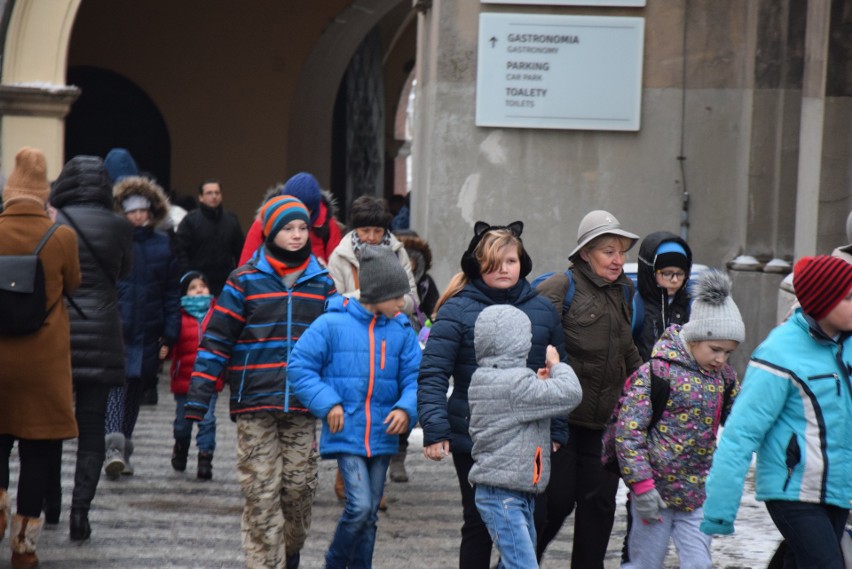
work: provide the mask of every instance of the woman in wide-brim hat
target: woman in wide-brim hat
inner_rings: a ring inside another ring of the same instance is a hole
[[[576,246],[570,254],[570,277],[564,273],[556,273],[538,286],[539,291],[552,302],[561,315],[568,360],[579,377],[583,392],[583,401],[568,417],[569,443],[554,454],[551,464],[552,473],[545,500],[540,500],[536,510],[539,559],[566,519],[576,507],[571,566],[576,569],[602,569],[614,517],[619,476],[604,469],[601,464],[601,442],[603,431],[621,392],[625,379],[641,365],[642,361],[631,334],[633,284],[623,271],[627,253],[638,242],[638,236],[622,228],[617,218],[607,211],[595,210],[585,216],[579,226]],[[574,284],[574,293],[569,308],[563,305],[572,279]]]

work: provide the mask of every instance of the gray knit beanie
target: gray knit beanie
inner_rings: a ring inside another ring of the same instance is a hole
[[[402,297],[411,291],[407,274],[395,253],[389,247],[366,245],[361,249],[360,260],[360,300],[364,303],[374,304],[395,298]]]
[[[683,325],[680,335],[685,342],[696,342],[710,340],[732,340],[742,343],[745,339],[745,328],[738,308],[731,297],[731,282],[728,276],[719,271],[712,269],[698,275],[690,287],[690,294],[693,299],[689,321]]]

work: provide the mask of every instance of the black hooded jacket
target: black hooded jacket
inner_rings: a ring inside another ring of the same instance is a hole
[[[689,317],[690,300],[686,286],[682,286],[674,296],[672,302],[668,304],[666,290],[657,285],[654,266],[657,250],[662,243],[673,241],[682,246],[686,252],[689,266],[692,267],[692,252],[687,243],[673,232],[660,231],[647,235],[640,245],[637,276],[638,282],[638,291],[644,304],[644,317],[642,329],[637,334],[635,342],[643,361],[649,361],[653,347],[666,328],[672,324],[682,324],[688,321]],[[688,270],[683,282],[686,283],[690,275]]]
[[[83,318],[76,310],[69,309],[71,336],[72,374],[75,384],[98,384],[112,386],[123,386],[125,381],[124,353],[116,281],[128,273],[132,258],[132,225],[113,210],[113,191],[102,160],[98,157],[81,155],[73,158],[67,163],[52,187],[49,203],[57,209],[56,222],[76,228],[82,281],[73,298],[88,319]]]

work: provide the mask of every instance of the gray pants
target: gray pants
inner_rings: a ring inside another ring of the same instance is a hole
[[[293,555],[301,550],[311,524],[311,510],[317,486],[318,456],[315,431],[315,420],[311,415],[277,412],[259,412],[237,416],[237,475],[245,501],[241,525],[243,549],[247,568],[283,568],[287,555]]]
[[[631,499],[631,506],[633,521],[628,540],[629,544],[630,562],[622,565],[622,569],[662,569],[670,541],[674,542],[682,569],[712,569],[711,546],[711,537],[701,532],[699,527],[703,517],[703,509],[700,508],[692,512],[686,512],[670,509],[661,510],[661,522],[645,524],[635,512],[635,501]]]

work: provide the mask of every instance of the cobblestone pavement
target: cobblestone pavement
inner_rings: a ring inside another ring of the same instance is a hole
[[[202,482],[195,478],[195,449],[186,473],[175,472],[170,466],[174,406],[166,381],[161,380],[159,405],[143,406],[134,437],[136,449],[133,461],[136,474],[113,481],[102,479],[90,516],[93,532],[90,540],[81,544],[68,540],[68,512],[73,476],[75,441],[66,441],[63,460],[63,511],[59,527],[45,529],[38,550],[42,569],[139,568],[220,568],[237,569],[243,566],[240,542],[240,517],[242,501],[235,473],[235,427],[228,418],[226,397],[220,398],[217,410],[218,429],[213,481]],[[418,428],[412,435],[407,466],[411,480],[404,484],[389,482],[386,488],[389,510],[381,514],[374,560],[375,569],[439,569],[456,567],[461,520],[460,496],[452,463],[448,459],[439,463],[426,460],[421,454],[422,438]],[[752,486],[748,486],[737,523],[737,535],[714,539],[714,558],[717,569],[764,568],[779,538],[762,505],[754,502]],[[320,485],[314,508],[313,526],[302,556],[302,569],[319,569],[341,509],[333,493],[334,463],[323,460],[320,467]],[[571,518],[546,554],[541,569],[561,569],[569,566],[571,539]],[[606,569],[616,568],[624,530],[624,489],[619,495],[619,514],[611,540]],[[8,536],[0,547],[0,569],[9,568]],[[17,457],[13,455],[12,496],[16,485]],[[677,567],[676,557],[671,551],[665,567]]]

